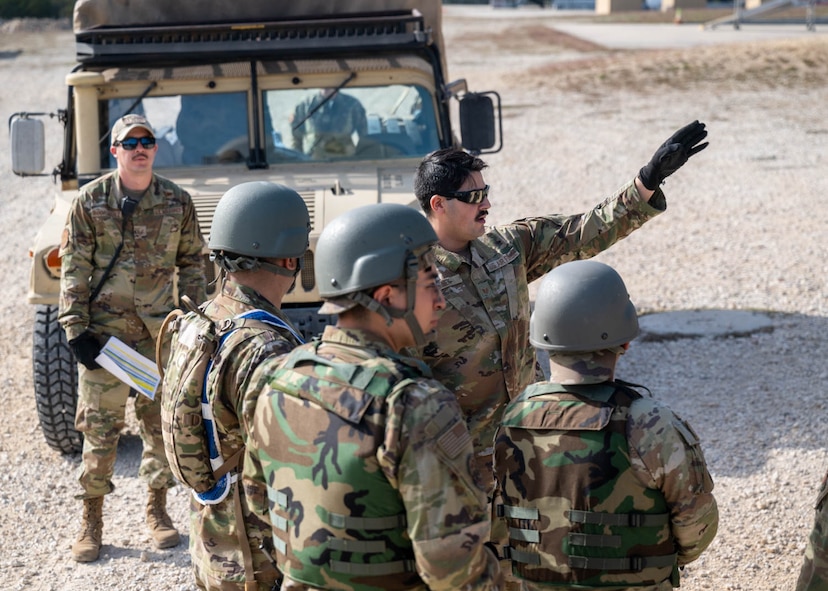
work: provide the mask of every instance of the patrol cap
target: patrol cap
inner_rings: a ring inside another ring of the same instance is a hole
[[[136,114],[127,114],[116,121],[112,128],[111,135],[111,143],[113,144],[126,138],[131,131],[138,128],[142,128],[151,134],[152,137],[155,137],[155,133],[149,122],[144,116]]]

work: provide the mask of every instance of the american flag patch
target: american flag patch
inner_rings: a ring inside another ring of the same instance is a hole
[[[463,451],[471,442],[471,438],[464,422],[459,419],[453,426],[440,435],[437,441],[437,445],[442,449],[447,456],[453,459]]]

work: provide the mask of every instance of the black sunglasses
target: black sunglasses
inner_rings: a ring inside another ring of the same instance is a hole
[[[487,198],[490,186],[486,184],[483,188],[464,191],[446,192],[441,196],[451,199],[457,199],[463,202],[471,204],[478,204]]]
[[[136,138],[127,138],[121,141],[114,142],[115,146],[121,145],[125,150],[130,151],[135,150],[140,142],[141,146],[145,149],[152,149],[156,144],[156,140],[152,137],[146,137]]]

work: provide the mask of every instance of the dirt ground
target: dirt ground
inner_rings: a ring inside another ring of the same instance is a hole
[[[772,328],[756,333],[685,339],[641,338],[623,359],[621,377],[647,385],[693,425],[700,436],[715,481],[721,516],[718,538],[703,557],[684,571],[683,590],[793,590],[813,515],[811,506],[826,465],[825,387],[826,319],[825,173],[828,162],[828,37],[820,34],[767,42],[731,43],[682,49],[616,50],[556,30],[554,11],[540,11],[526,19],[524,10],[475,13],[446,6],[444,22],[451,78],[466,77],[472,90],[498,90],[502,99],[504,150],[487,156],[486,180],[492,187],[492,224],[548,212],[575,213],[589,207],[635,175],[659,144],[681,125],[698,118],[708,124],[710,145],[665,184],[668,212],[598,257],[619,269],[641,314],[710,308],[728,311],[759,310],[771,313]],[[5,192],[0,202],[0,273],[8,279],[0,284],[0,365],[2,420],[0,438],[0,531],[3,537],[0,575],[9,589],[192,589],[185,542],[171,551],[154,551],[143,528],[143,491],[136,477],[141,442],[131,433],[123,438],[115,478],[117,490],[105,503],[104,553],[96,564],[78,565],[68,555],[81,516],[75,500],[77,458],[60,456],[45,445],[37,424],[31,377],[32,308],[25,300],[30,261],[26,252],[50,205],[54,188],[49,178],[23,179],[11,175],[8,157],[0,159]],[[53,111],[67,100],[63,79],[73,64],[73,41],[70,31],[40,30],[0,23],[0,120],[17,111]],[[178,489],[171,497],[172,514],[186,536],[187,493]],[[49,136],[49,163],[59,162],[60,136]]]

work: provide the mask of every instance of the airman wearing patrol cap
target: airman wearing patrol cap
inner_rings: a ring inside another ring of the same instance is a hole
[[[202,250],[204,245],[191,196],[174,183],[152,172],[157,149],[153,128],[144,116],[129,114],[116,121],[112,128],[110,151],[117,163],[117,169],[83,186],[72,203],[61,242],[61,279],[58,318],[79,366],[76,429],[85,435],[79,479],[84,509],[81,531],[72,548],[72,557],[79,562],[97,561],[102,543],[102,499],[115,488],[112,482],[117,446],[131,389],[97,363],[102,346],[111,337],[116,337],[149,359],[155,358],[155,340],[165,316],[176,307],[175,289],[200,303],[206,296],[206,280]],[[166,490],[175,485],[163,448],[159,401],[140,394],[134,398],[135,414],[140,424],[143,449],[139,475],[149,488],[146,521],[156,547],[163,548],[178,545],[179,537],[166,510]]]

